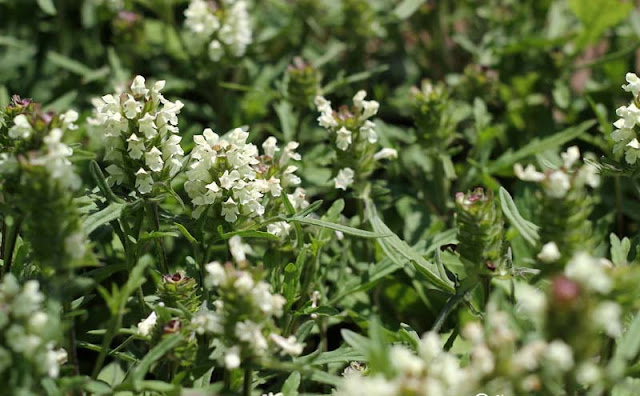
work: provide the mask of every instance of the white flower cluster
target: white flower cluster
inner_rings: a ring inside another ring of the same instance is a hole
[[[332,108],[331,102],[322,96],[316,96],[315,104],[320,114],[318,118],[319,125],[331,133],[339,156],[344,154],[349,155],[355,160],[365,156],[374,146],[378,140],[378,136],[375,130],[375,123],[369,119],[376,115],[379,109],[379,102],[372,100],[365,100],[366,94],[365,90],[359,90],[353,98],[353,104],[351,108],[343,105],[337,112]],[[335,188],[345,190],[353,184],[357,169],[355,170],[350,167],[344,167],[338,171],[337,175],[334,179]],[[374,161],[391,158],[397,158],[397,151],[390,148],[385,148],[371,156]]]
[[[343,382],[337,387],[336,396],[397,396],[409,394],[419,396],[437,395],[446,396],[457,396],[467,394],[474,394],[476,381],[474,371],[478,369],[473,365],[464,368],[460,367],[459,358],[448,352],[442,350],[440,338],[436,333],[427,333],[422,338],[419,344],[417,355],[404,346],[396,345],[391,348],[388,358],[389,362],[395,373],[394,378],[386,378],[380,374],[364,376],[357,370],[349,370]]]
[[[563,166],[558,169],[550,169],[543,173],[536,170],[534,166],[530,164],[525,167],[518,163],[514,165],[514,173],[521,180],[541,183],[546,194],[552,198],[564,198],[572,188],[582,188],[586,185],[595,188],[599,186],[600,180],[597,170],[593,165],[586,163],[579,167],[575,167],[580,158],[580,152],[577,146],[572,146],[567,149],[567,151],[561,154],[563,161]]]
[[[564,271],[566,277],[574,281],[579,284],[581,289],[595,294],[606,295],[613,289],[614,282],[610,275],[610,271],[612,264],[608,260],[595,258],[586,253],[581,252],[575,254],[567,264]],[[591,316],[594,324],[608,335],[612,337],[618,337],[622,332],[622,320],[621,322],[622,309],[616,302],[608,300],[604,300],[599,302]]]
[[[201,0],[192,0],[184,13],[186,18],[184,23],[193,40],[193,45],[200,48],[207,47],[209,58],[216,63],[226,54],[236,57],[240,57],[245,54],[247,46],[252,42],[252,34],[251,23],[247,8],[247,2],[243,0],[224,0],[217,2]]]
[[[628,84],[621,86],[624,90],[633,94],[633,99],[628,106],[622,106],[616,109],[616,113],[620,118],[613,124],[616,129],[612,132],[611,137],[615,143],[613,149],[613,153],[624,152],[626,162],[632,165],[635,164],[640,154],[640,144],[636,130],[636,125],[640,124],[640,110],[638,107],[638,96],[640,92],[640,79],[635,73],[626,73],[626,80]]]
[[[106,169],[116,184],[132,184],[140,194],[148,194],[152,192],[155,183],[165,181],[174,176],[182,167],[183,150],[180,145],[181,138],[178,134],[178,115],[183,106],[180,101],[172,102],[164,98],[161,92],[165,85],[165,81],[157,81],[150,89],[146,87],[143,76],[136,76],[128,93],[110,94],[93,100],[94,114],[88,121],[94,128],[106,147],[105,160],[111,163]]]
[[[279,150],[275,137],[269,137],[263,144],[264,155],[260,156],[257,146],[246,141],[249,134],[240,128],[236,128],[221,138],[210,129],[205,129],[203,134],[193,137],[196,145],[191,154],[191,160],[186,173],[189,180],[185,183],[185,189],[194,206],[193,217],[198,218],[208,209],[215,206],[215,212],[220,214],[227,222],[233,223],[241,217],[252,219],[261,218],[266,213],[265,202],[266,197],[277,198],[283,194],[283,189],[300,184],[301,180],[295,173],[298,168],[290,164],[290,160],[300,160],[302,156],[294,151],[299,145],[295,142],[288,142],[277,159],[276,154]],[[304,200],[304,190],[298,188],[294,194],[288,196],[294,207],[302,208],[309,204]],[[270,226],[269,231],[278,235],[288,233],[288,225],[277,223]],[[277,203],[272,198],[270,207]]]
[[[0,381],[8,375],[14,365],[24,366],[26,361],[31,366],[33,375],[50,377],[55,378],[59,375],[60,365],[66,363],[67,355],[65,349],[55,349],[55,330],[58,323],[43,308],[44,296],[39,290],[39,283],[34,280],[28,281],[21,287],[13,275],[9,274],[4,277],[0,286],[0,340],[4,341],[0,346]]]
[[[78,129],[75,123],[78,118],[78,113],[72,109],[58,116],[56,121],[49,121],[54,125],[43,138],[44,143],[40,153],[29,157],[29,165],[40,166],[46,169],[50,177],[64,189],[76,190],[80,187],[81,181],[74,169],[69,157],[73,154],[73,150],[61,141],[65,132]],[[18,140],[30,140],[36,133],[27,114],[19,114],[13,118],[14,125],[9,129],[8,134],[11,139]],[[7,153],[0,153],[0,170],[15,170],[18,163],[16,157]]]
[[[214,303],[214,310],[209,310],[204,306],[195,314],[192,322],[198,334],[212,334],[218,336],[223,352],[219,362],[229,369],[237,368],[246,359],[252,359],[266,356],[269,352],[270,341],[281,353],[297,356],[302,352],[303,346],[292,336],[286,338],[276,334],[273,319],[281,316],[286,302],[282,296],[271,293],[269,284],[263,281],[254,279],[253,275],[248,272],[235,269],[231,264],[222,265],[216,261],[206,265],[207,276],[205,280],[205,286],[215,291],[218,297]]]

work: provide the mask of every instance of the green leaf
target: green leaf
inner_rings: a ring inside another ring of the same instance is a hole
[[[183,225],[178,223],[174,223],[174,225],[183,235],[191,244],[197,243],[197,240],[191,234]]]
[[[283,385],[281,391],[284,396],[298,396],[298,389],[300,385],[301,380],[301,376],[298,371],[294,371],[287,379]]]
[[[636,357],[640,351],[640,314],[636,314],[635,318],[628,329],[620,339],[617,346],[615,356],[619,356],[625,360],[630,361]]]
[[[37,0],[38,6],[46,13],[53,16],[57,14],[56,8],[53,2],[53,0]]]
[[[218,229],[219,236],[221,240],[229,239],[234,236],[239,236],[243,238],[254,238],[271,240],[276,241],[281,240],[276,236],[270,233],[261,231],[251,230],[243,230],[230,232],[224,234],[222,226],[219,226]]]
[[[310,307],[307,308],[302,311],[301,315],[305,315],[316,314],[319,316],[334,316],[339,314],[341,312],[336,309],[332,307],[328,306],[319,306],[314,308]]]
[[[578,47],[580,48],[599,39],[605,30],[616,25],[624,19],[629,16],[634,4],[630,1],[625,2],[618,0],[569,0],[568,3],[570,9],[577,17],[583,25],[583,32],[578,39]]]
[[[613,264],[617,266],[623,265],[627,264],[628,255],[630,251],[631,245],[629,238],[626,237],[621,240],[612,232],[610,235],[610,240],[611,246],[610,251]]]
[[[350,330],[344,329],[340,332],[342,337],[348,345],[352,347],[354,351],[358,353],[363,356],[368,356],[371,342],[368,338],[354,332]]]
[[[386,233],[372,232],[359,229],[318,219],[310,218],[302,218],[294,216],[285,220],[288,222],[293,222],[312,225],[331,229],[342,232],[346,234],[364,238],[383,238],[393,235],[390,233]]]
[[[152,365],[163,357],[181,341],[182,337],[181,333],[176,333],[167,337],[150,350],[134,369],[131,375],[131,379],[137,388],[151,368]]]
[[[403,20],[408,18],[419,9],[420,6],[426,2],[425,0],[404,0],[393,10],[393,14],[400,19]]]
[[[119,218],[122,214],[123,209],[127,206],[125,205],[127,204],[111,202],[108,206],[101,210],[92,214],[86,218],[83,224],[84,232],[88,235],[100,226],[110,222]]]
[[[378,243],[389,258],[400,266],[404,266],[405,261],[412,263],[416,270],[426,277],[434,286],[443,291],[451,293],[455,292],[452,281],[445,277],[440,276],[437,266],[427,260],[391,231],[378,216],[374,205],[368,198],[365,203],[367,216],[374,230],[379,233],[385,235],[391,235],[387,238],[381,238],[377,240]]]
[[[179,234],[175,232],[167,231],[154,231],[152,232],[145,232],[140,236],[139,240],[148,240],[161,238],[170,237],[175,238],[173,237],[178,237]]]
[[[76,74],[83,77],[82,83],[86,83],[106,77],[109,72],[109,67],[105,66],[95,70],[90,68],[82,63],[56,52],[51,51],[47,53],[47,59],[53,64],[72,73]]]
[[[106,365],[100,372],[97,379],[102,381],[112,386],[112,387],[117,385],[121,383],[125,378],[126,374],[118,362],[114,361]]]
[[[538,232],[539,227],[538,226],[523,218],[520,214],[512,198],[505,188],[500,187],[499,193],[501,209],[509,221],[511,225],[517,229],[522,237],[530,244],[535,247],[538,243],[540,238]]]
[[[596,123],[593,119],[582,123],[577,126],[568,128],[551,136],[541,139],[534,139],[529,143],[515,152],[508,151],[490,164],[485,170],[490,174],[503,170],[514,165],[515,163],[528,157],[562,145],[574,139],[584,133]]]
[[[296,132],[295,127],[297,123],[297,118],[293,111],[292,105],[286,101],[279,101],[274,107],[277,115],[279,119],[282,130],[284,137],[285,142],[289,142],[295,139]]]

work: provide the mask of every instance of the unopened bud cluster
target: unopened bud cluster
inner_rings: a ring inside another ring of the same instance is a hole
[[[457,250],[470,273],[482,274],[505,275],[505,264],[504,225],[502,214],[494,197],[491,192],[486,193],[482,188],[477,188],[470,193],[456,193],[456,222],[459,244]]]

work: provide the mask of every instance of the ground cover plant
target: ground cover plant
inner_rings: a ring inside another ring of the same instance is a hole
[[[634,396],[640,390],[640,177],[640,14],[633,1],[615,0],[262,0],[0,0],[0,393],[8,395],[338,395],[342,396],[591,395]]]

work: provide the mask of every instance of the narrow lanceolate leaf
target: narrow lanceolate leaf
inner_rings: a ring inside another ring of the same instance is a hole
[[[229,239],[234,236],[239,236],[245,238],[251,238],[264,239],[278,241],[280,239],[276,236],[267,232],[254,230],[243,230],[224,233],[222,226],[219,226],[218,229],[220,239],[224,240]]]
[[[180,333],[176,333],[167,337],[149,351],[149,352],[140,362],[135,368],[131,375],[131,379],[134,384],[141,382],[149,371],[152,365],[177,345],[181,340],[182,336]]]
[[[537,245],[539,241],[538,226],[527,220],[522,217],[509,193],[502,187],[500,187],[499,194],[501,207],[504,214],[507,218],[512,226],[518,230],[520,234],[527,242],[533,246]]]
[[[323,220],[305,217],[303,218],[295,216],[287,219],[288,222],[292,222],[313,225],[317,226],[331,229],[342,232],[346,234],[364,238],[383,238],[391,236],[393,234],[389,233],[372,232],[364,230],[335,223],[328,222]]]
[[[512,166],[519,161],[531,156],[562,145],[574,139],[585,132],[595,124],[595,120],[588,120],[574,127],[569,128],[543,139],[535,139],[523,147],[514,152],[508,151],[491,163],[487,168],[487,172],[490,174],[503,170]]]
[[[453,293],[455,289],[452,281],[446,277],[442,277],[439,273],[437,266],[433,263],[427,260],[420,254],[403,241],[387,227],[377,214],[374,204],[370,200],[366,200],[366,211],[370,222],[375,232],[384,235],[391,235],[388,237],[378,239],[378,242],[387,256],[393,261],[402,266],[408,261],[413,264],[416,270],[424,276],[437,288],[446,292]]]
[[[87,217],[83,224],[84,232],[88,235],[100,226],[110,222],[119,218],[122,214],[123,209],[125,208],[126,204],[113,202],[103,209],[99,211],[94,213]]]

